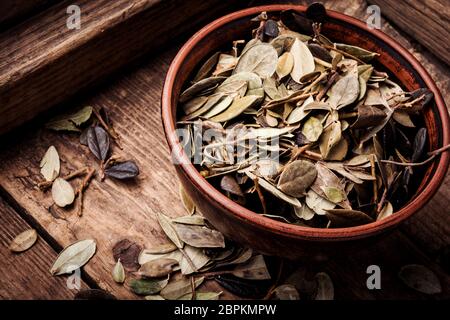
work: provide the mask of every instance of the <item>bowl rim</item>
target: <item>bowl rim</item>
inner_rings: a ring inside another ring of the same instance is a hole
[[[245,9],[228,14],[211,22],[196,33],[185,43],[171,63],[165,79],[161,100],[161,113],[165,135],[171,152],[176,149],[181,151],[182,162],[176,165],[180,168],[180,172],[195,185],[195,187],[213,202],[215,206],[219,206],[237,218],[251,224],[254,227],[292,238],[322,241],[329,240],[335,240],[340,241],[367,237],[391,228],[403,221],[419,210],[431,199],[442,183],[446,175],[450,160],[450,152],[445,152],[440,155],[435,171],[431,175],[430,181],[421,192],[406,205],[394,214],[382,220],[359,226],[333,229],[305,227],[286,223],[262,216],[232,201],[211,185],[196,169],[182,149],[175,131],[175,116],[172,111],[172,90],[177,73],[186,57],[197,43],[208,34],[233,20],[255,15],[263,11],[280,11],[289,9],[304,12],[307,7],[300,5],[264,5]],[[365,23],[353,17],[331,10],[327,10],[327,15],[334,19],[338,20],[364,30],[380,40],[390,46],[411,65],[434,94],[434,98],[442,125],[442,142],[444,146],[450,143],[450,124],[448,112],[443,99],[435,83],[429,74],[413,55],[406,49],[389,36],[380,30],[368,28]]]

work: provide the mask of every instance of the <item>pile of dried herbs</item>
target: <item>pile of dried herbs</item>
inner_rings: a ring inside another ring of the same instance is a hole
[[[374,67],[378,54],[353,45],[333,42],[320,33],[321,23],[305,24],[305,19],[291,10],[270,16],[264,12],[252,20],[258,25],[249,41],[239,40],[232,43],[230,51],[218,52],[207,59],[179,97],[178,127],[183,136],[183,147],[202,175],[231,199],[260,214],[289,223],[320,228],[334,228],[361,225],[387,217],[400,208],[413,196],[423,171],[423,166],[448,147],[427,154],[427,132],[420,112],[434,96],[429,90],[423,88],[408,93],[386,73]]]

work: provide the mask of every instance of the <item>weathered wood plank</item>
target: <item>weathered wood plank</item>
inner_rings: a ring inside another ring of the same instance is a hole
[[[39,238],[33,247],[26,251],[19,254],[14,254],[9,250],[9,246],[12,240],[20,233],[30,228],[30,225],[20,218],[19,214],[14,210],[0,197],[0,270],[2,270],[2,275],[0,278],[0,299],[72,299],[78,290],[74,289],[69,289],[66,283],[67,279],[60,277],[52,277],[49,270],[53,262],[56,258],[57,254],[44,239]],[[81,288],[85,289],[88,286],[81,280]]]
[[[155,219],[155,214],[160,211],[170,216],[183,215],[183,209],[178,198],[178,183],[171,164],[160,122],[159,102],[163,79],[169,63],[178,49],[174,48],[154,58],[147,64],[117,80],[88,99],[74,104],[78,107],[87,104],[107,107],[117,130],[121,134],[124,146],[123,155],[136,160],[142,171],[136,183],[123,183],[107,180],[102,183],[95,179],[86,194],[84,216],[78,219],[74,209],[52,211],[53,215],[47,209],[51,204],[51,197],[32,188],[40,179],[38,166],[40,159],[49,145],[55,144],[63,160],[62,173],[87,165],[96,166],[96,161],[86,148],[80,145],[75,135],[60,135],[39,129],[42,123],[36,123],[22,134],[8,135],[0,145],[0,184],[26,211],[30,213],[62,247],[78,239],[93,237],[98,241],[98,252],[84,269],[103,288],[122,298],[135,298],[127,289],[114,283],[109,275],[114,263],[111,252],[112,246],[122,238],[132,239],[147,247],[166,240]],[[432,264],[413,246],[409,249],[408,240],[402,240],[402,235],[397,235],[375,249],[370,248],[351,257],[335,259],[317,266],[317,271],[322,267],[331,274],[336,283],[337,293],[340,299],[364,298],[369,299],[384,298],[384,294],[392,298],[403,294],[408,298],[416,297],[414,293],[396,288],[402,284],[393,281],[398,268],[404,263],[423,263],[432,267],[448,287],[448,279],[443,276],[438,266]],[[385,285],[389,293],[369,292],[365,286],[367,264],[378,264],[388,271]],[[438,233],[445,240],[445,230],[436,229],[429,221],[435,221],[433,213],[425,219],[418,214],[413,220],[417,221],[419,235],[412,234],[412,238],[425,239],[420,237],[424,227]],[[214,283],[208,283],[208,288],[219,289]],[[435,210],[445,210],[439,201]],[[425,248],[429,249],[428,240],[424,240]],[[337,2],[343,7],[344,2]]]
[[[424,1],[402,0],[393,1],[381,0],[368,0],[369,3],[378,5],[381,9],[382,15],[386,17],[395,25],[399,27],[441,59],[448,64],[450,64],[450,58],[448,54],[450,50],[450,44],[448,40],[450,37],[450,31],[448,27],[450,23],[450,1],[444,1],[430,0]]]
[[[60,0],[36,0],[32,1],[26,0],[4,0],[0,2],[0,13],[1,11],[0,20],[0,27],[14,23],[18,22],[25,19],[31,15],[36,13],[43,9]]]
[[[81,89],[93,85],[121,67],[147,52],[154,50],[168,43],[183,32],[189,32],[219,14],[233,9],[237,1],[207,1],[195,0],[187,2],[180,0],[121,0],[115,1],[101,0],[97,1],[81,0],[76,3],[81,9],[81,28],[69,30],[65,25],[69,16],[65,11],[72,2],[67,0],[52,7],[42,14],[38,15],[0,35],[0,111],[0,134],[32,118],[37,114],[66,99]]]

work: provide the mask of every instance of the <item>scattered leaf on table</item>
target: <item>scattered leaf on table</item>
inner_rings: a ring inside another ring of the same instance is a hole
[[[165,215],[161,213],[158,213],[157,216],[158,221],[160,225],[164,232],[167,236],[178,248],[182,249],[184,245],[184,244],[180,239],[174,226],[170,218]]]
[[[105,160],[108,155],[110,147],[110,141],[108,133],[100,126],[96,126],[88,129],[87,136],[88,147],[97,159],[101,160]]]
[[[73,188],[70,183],[65,180],[61,178],[56,178],[52,185],[52,197],[56,205],[60,207],[64,207],[68,205],[72,204],[75,198],[75,193]]]
[[[204,226],[205,224],[205,219],[201,216],[196,214],[194,215],[183,216],[172,219],[173,222],[181,224],[194,225],[200,226]]]
[[[45,125],[46,128],[58,131],[75,131],[77,132],[81,130],[78,127],[87,121],[91,118],[93,108],[90,106],[86,106],[75,112],[70,114],[66,114],[58,116],[48,121]]]
[[[112,274],[113,280],[117,283],[121,284],[124,283],[126,277],[124,268],[119,258],[113,269]]]
[[[51,181],[55,180],[58,176],[60,172],[60,159],[57,151],[55,147],[54,146],[50,146],[46,152],[40,163],[41,173],[43,177],[44,177],[46,181]]]
[[[202,248],[221,248],[225,247],[224,237],[220,232],[211,229],[204,226],[181,224],[175,224],[175,229],[179,239],[185,243],[195,247]]]
[[[105,169],[105,174],[109,177],[110,177],[122,180],[123,179],[129,179],[134,178],[139,175],[139,169],[135,162],[133,161],[124,161],[126,162],[121,162],[110,166]]]
[[[27,250],[33,246],[37,240],[38,236],[36,230],[32,229],[29,229],[25,231],[16,236],[11,243],[9,247],[10,251],[15,252],[17,253],[22,252]]]
[[[181,273],[184,275],[188,275],[193,273],[205,266],[211,259],[205,254],[204,249],[202,249],[186,245],[184,250],[185,254],[181,257],[180,264]],[[192,264],[187,260],[186,256],[188,256]],[[194,266],[196,270],[193,269],[193,265]]]
[[[398,275],[401,280],[409,287],[417,291],[427,294],[437,294],[442,292],[442,287],[439,279],[433,271],[426,267],[422,265],[414,264],[409,264],[411,265],[406,265],[401,268]]]
[[[328,274],[324,272],[319,272],[321,273],[317,273],[315,277],[318,285],[317,287],[317,291],[315,296],[315,300],[333,300],[334,298],[334,286],[332,281]]]
[[[96,244],[95,240],[91,239],[84,240],[78,241],[66,247],[58,256],[56,260],[50,270],[52,275],[60,275],[70,273],[75,270],[80,268],[86,264],[92,257],[95,253],[96,249]]]

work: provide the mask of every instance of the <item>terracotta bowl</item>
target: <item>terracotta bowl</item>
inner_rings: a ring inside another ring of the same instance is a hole
[[[382,233],[392,229],[421,209],[433,196],[445,177],[449,164],[449,152],[442,153],[428,168],[415,196],[400,210],[386,219],[357,227],[334,229],[318,229],[292,225],[261,216],[231,201],[203,178],[189,161],[180,144],[175,131],[177,100],[183,86],[202,61],[220,48],[236,39],[248,38],[250,31],[255,26],[249,20],[262,11],[275,12],[290,9],[303,12],[307,9],[303,6],[281,5],[273,5],[247,9],[230,14],[214,21],[195,34],[181,49],[173,61],[166,77],[162,97],[162,118],[166,137],[171,151],[179,163],[175,167],[181,182],[187,192],[212,225],[233,240],[267,254],[291,258],[334,252],[347,252],[367,245],[380,237]],[[434,93],[434,103],[424,111],[425,121],[429,136],[429,149],[433,150],[450,143],[449,118],[447,110],[438,88],[427,72],[408,51],[391,38],[378,30],[370,30],[365,23],[346,15],[332,11],[327,11],[328,19],[322,28],[322,33],[332,40],[356,45],[381,54],[378,61],[410,91],[425,86]]]

